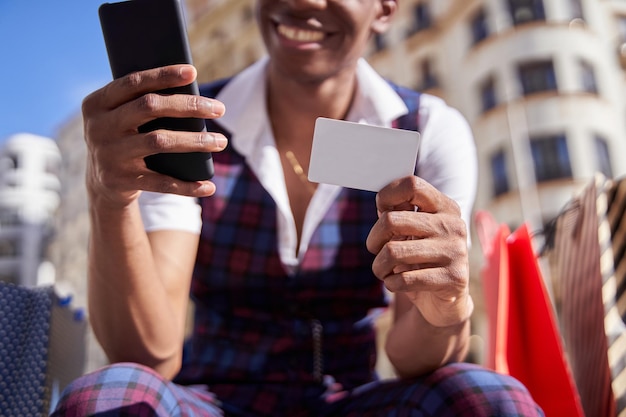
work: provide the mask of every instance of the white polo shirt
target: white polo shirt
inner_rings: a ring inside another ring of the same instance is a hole
[[[312,234],[341,188],[327,184],[319,184],[306,213],[299,250],[296,252],[297,238],[295,224],[290,207],[279,155],[276,148],[266,108],[265,89],[268,58],[265,57],[233,78],[222,90],[216,98],[225,104],[227,111],[218,122],[232,134],[230,145],[240,153],[277,204],[278,246],[281,260],[288,271],[294,271],[305,253]],[[476,190],[477,174],[476,150],[470,128],[463,116],[440,99],[423,93],[420,98],[419,125],[421,136],[417,163],[420,176],[459,204],[468,229]],[[362,58],[357,65],[357,92],[347,120],[360,123],[390,127],[393,120],[408,112],[404,102],[380,75]],[[201,233],[200,207],[194,198],[175,195],[143,192],[139,199],[143,222],[147,231],[170,229]]]

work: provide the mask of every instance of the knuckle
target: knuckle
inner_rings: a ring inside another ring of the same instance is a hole
[[[381,264],[387,264],[393,261],[393,252],[391,248],[390,247],[390,243],[392,242],[387,242],[380,250],[378,254],[378,258],[380,259]]]
[[[135,89],[141,85],[143,81],[143,77],[141,73],[139,72],[133,72],[124,77],[122,80],[124,87],[132,89]]]
[[[140,97],[137,101],[137,106],[142,112],[149,113],[153,112],[159,108],[160,100],[160,95],[152,93],[148,93]]]
[[[466,244],[467,233],[467,229],[466,225],[464,221],[461,217],[454,215],[444,215],[439,217],[438,222],[438,228],[447,236],[459,238]]]
[[[393,210],[395,211],[387,211],[382,214],[380,220],[382,225],[385,229],[394,230],[398,227],[401,221],[401,216],[402,216],[401,212]]]
[[[455,286],[459,288],[466,288],[469,284],[469,270],[470,272],[469,261],[465,257],[459,256],[455,256],[449,263],[444,270],[446,271],[447,279]]]
[[[465,247],[466,243],[467,229],[464,221],[459,218],[454,218],[457,220],[449,222],[449,229],[451,235],[459,238],[459,244],[462,242]]]
[[[215,142],[214,141],[213,135],[201,132],[194,134],[194,136],[192,142],[195,145],[202,146],[208,144]]]
[[[170,147],[172,143],[172,140],[166,132],[162,130],[156,130],[145,133],[145,144],[148,149],[152,151],[157,151],[157,152]]]
[[[172,182],[165,179],[160,179],[162,180],[157,181],[155,185],[156,185],[157,189],[163,192],[167,193],[172,191],[174,189],[171,183]]]
[[[100,108],[104,107],[105,104],[110,93],[111,88],[110,84],[92,92],[84,97],[81,103],[81,111],[84,116],[89,116],[97,113]]]
[[[161,179],[156,182],[156,189],[160,192],[167,193],[171,193],[175,194],[181,192],[182,188],[177,182],[170,178],[166,176],[162,176]]]
[[[454,200],[446,197],[449,203],[449,208],[452,213],[457,216],[461,216],[462,212],[461,211],[460,205]]]
[[[402,241],[389,241],[385,246],[382,251],[385,257],[389,262],[394,264],[401,263],[409,257],[411,256],[411,249]]]
[[[408,186],[410,187],[410,191],[411,195],[419,195],[423,194],[424,190],[424,187],[418,176],[413,175],[408,177]]]
[[[162,67],[158,67],[154,73],[154,77],[157,79],[162,79],[166,80],[170,79],[175,78],[177,73],[173,71],[171,66],[164,66]]]
[[[449,268],[448,272],[449,272],[448,276],[454,286],[460,289],[464,289],[468,286],[469,282],[468,273],[468,268],[464,265],[456,265],[453,267]]]
[[[386,281],[387,287],[390,291],[395,292],[403,292],[408,290],[410,286],[409,282],[410,282],[412,278],[409,271],[405,271],[395,275],[393,279],[389,279]]]
[[[464,239],[456,239],[454,243],[453,251],[457,254],[463,256],[467,253],[467,241]]]
[[[194,95],[188,95],[187,98],[187,105],[190,110],[196,112],[200,110],[202,106],[201,101],[200,103],[201,98],[200,96]]]
[[[96,101],[95,94],[95,92],[94,92],[85,97],[82,101],[81,106],[81,110],[84,116],[90,115],[92,112],[95,106],[94,102]]]

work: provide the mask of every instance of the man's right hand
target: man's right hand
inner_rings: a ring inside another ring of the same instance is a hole
[[[192,65],[175,65],[133,73],[115,80],[85,98],[82,105],[85,138],[88,154],[86,178],[87,188],[92,202],[121,208],[133,202],[142,190],[170,193],[199,197],[212,195],[216,188],[211,181],[186,182],[148,169],[143,158],[156,153],[215,152],[223,150],[227,144],[226,138],[221,134],[209,132],[186,132],[163,130],[139,133],[138,127],[152,120],[162,117],[188,117],[208,119],[221,117],[225,111],[224,105],[217,100],[191,95],[161,95],[153,92],[169,88],[187,85],[194,81],[198,73]]]

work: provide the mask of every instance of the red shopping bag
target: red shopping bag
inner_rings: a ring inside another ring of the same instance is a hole
[[[526,386],[536,402],[541,406],[547,417],[565,416],[584,417],[579,396],[566,360],[555,317],[533,249],[527,225],[523,225],[512,234],[506,225],[496,226],[487,213],[479,213],[476,218],[485,259],[482,275],[489,329],[489,335],[486,365],[497,372],[511,375],[519,380]]]

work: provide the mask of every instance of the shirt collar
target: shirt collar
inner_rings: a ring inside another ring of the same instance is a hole
[[[393,89],[386,80],[381,77],[364,59],[360,59],[357,65],[357,92],[350,111],[347,118],[350,121],[374,125],[390,127],[393,120],[403,115],[408,113],[408,109],[401,98]]]
[[[269,128],[269,122],[266,104],[266,75],[269,58],[266,56],[244,70],[233,78],[217,95],[217,99],[225,104],[227,111],[219,122],[231,135],[232,144],[239,153],[245,156],[249,155],[254,149],[264,129]],[[385,80],[365,61],[362,57],[357,63],[357,92],[347,119],[356,122],[390,127],[393,120],[408,112],[406,105]]]

